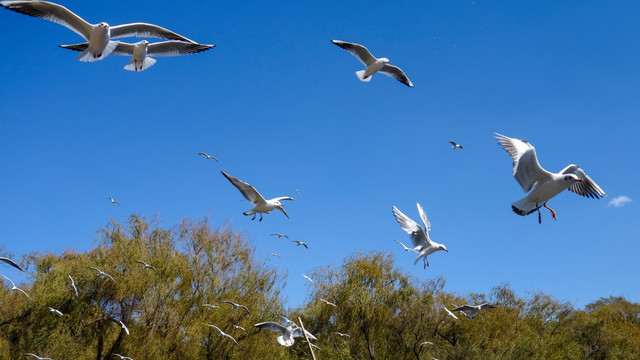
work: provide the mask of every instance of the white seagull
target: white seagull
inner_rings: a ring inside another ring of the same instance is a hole
[[[281,334],[277,338],[278,343],[284,346],[292,346],[294,343],[294,337],[304,337],[304,334],[301,328],[294,323],[289,323],[286,327],[282,325],[275,322],[264,322],[253,325],[261,329],[266,329]],[[309,332],[305,330],[306,335],[311,339],[316,340],[316,337]]]
[[[118,357],[122,360],[134,360],[130,357],[125,356],[115,353],[113,353],[112,356],[116,356]]]
[[[69,277],[71,281],[71,285],[75,292],[77,298],[78,296],[78,291],[74,281],[70,274],[68,274],[68,278]]]
[[[421,347],[428,344],[429,345],[433,345],[434,343],[429,341],[425,341],[421,343],[420,342],[419,347]]]
[[[584,171],[574,164],[569,165],[558,173],[552,173],[541,167],[538,161],[535,149],[529,142],[494,133],[498,142],[509,154],[513,161],[513,174],[525,193],[533,189],[528,195],[512,204],[512,209],[516,214],[524,216],[538,210],[538,219],[541,224],[540,204],[551,211],[552,218],[557,219],[555,211],[546,205],[548,201],[566,189],[579,195],[596,199],[606,197],[605,193]]]
[[[413,85],[404,72],[399,68],[389,64],[389,59],[384,57],[380,58],[376,58],[371,54],[367,48],[359,44],[336,40],[332,40],[332,43],[348,51],[358,59],[362,63],[366,66],[366,70],[357,71],[356,73],[359,79],[366,82],[371,81],[371,76],[377,72],[379,72],[391,77],[408,86],[413,88]]]
[[[122,321],[119,320],[118,322],[121,327],[125,332],[128,336],[130,334],[129,330]]]
[[[458,148],[463,149],[464,149],[462,145],[458,144],[454,141],[449,140],[451,141],[448,142],[452,145],[452,149],[454,149],[454,150]]]
[[[219,332],[219,336],[222,337],[226,337],[232,340],[235,344],[239,346],[239,344],[236,340],[235,338],[234,338],[230,335],[222,331],[221,329],[214,325],[209,324],[205,324],[208,326],[214,328]]]
[[[141,260],[137,260],[135,261],[143,265],[143,270],[145,270],[149,269],[154,271],[157,272],[157,270],[154,266],[150,265],[145,262]]]
[[[124,70],[135,71],[142,71],[147,69],[156,63],[156,59],[149,57],[154,56],[160,57],[165,56],[175,56],[199,53],[215,47],[215,45],[210,45],[174,40],[150,43],[146,39],[133,44],[118,41],[116,46],[111,54],[115,55],[132,56],[130,62],[124,66]],[[84,51],[89,47],[89,43],[78,43],[80,44],[58,45],[62,48],[77,51]]]
[[[245,328],[241,327],[243,326],[235,325],[234,323],[233,327],[236,329],[240,329],[239,330],[245,331]]]
[[[445,245],[433,242],[430,238],[428,234],[431,228],[431,226],[421,205],[417,202],[417,207],[421,218],[425,228],[420,227],[417,223],[409,218],[394,206],[392,208],[393,214],[399,224],[410,236],[414,249],[420,253],[414,262],[414,266],[422,257],[424,260],[424,268],[429,267],[427,256],[434,252],[441,250],[448,251]]]
[[[455,319],[457,320],[459,318],[448,309],[444,306],[443,307],[443,308],[447,313],[449,315]]]
[[[114,282],[115,284],[115,282],[114,278],[110,275],[97,268],[93,267],[88,267],[91,269],[97,271],[97,276],[99,277],[103,277],[108,278]]]
[[[12,286],[11,289],[11,291],[16,291],[16,290],[21,292],[30,299],[31,299],[29,295],[23,290],[17,287],[13,281],[11,279],[4,275],[1,275],[10,282]]]
[[[24,355],[33,357],[39,360],[54,360],[51,358],[45,357],[41,357],[32,353],[25,353]]]
[[[461,311],[467,318],[471,319],[475,318],[478,314],[479,310],[490,308],[498,308],[495,305],[487,303],[481,303],[483,304],[475,305],[465,305],[451,310],[452,312],[455,311]],[[468,312],[468,315],[467,313],[463,312]]]
[[[49,311],[54,313],[60,316],[64,316],[64,314],[60,311],[54,308],[50,307],[48,307]]]
[[[250,316],[251,314],[251,313],[246,306],[235,303],[231,301],[221,301],[221,303],[223,303],[231,305],[233,310],[238,309],[242,309],[246,311]]]
[[[268,200],[265,200],[255,188],[249,184],[231,176],[222,171],[220,172],[242,193],[245,198],[253,204],[254,208],[243,213],[243,215],[254,215],[252,219],[253,221],[258,213],[261,215],[259,221],[262,221],[262,214],[267,212],[267,214],[276,209],[281,211],[289,219],[289,217],[280,201],[285,200],[295,200],[294,198],[288,197],[279,197]]]
[[[281,258],[281,256],[279,254],[271,252],[270,254],[271,256]]]
[[[337,332],[337,331],[334,333],[341,337],[350,337],[350,335],[345,333]]]
[[[4,257],[0,257],[0,261],[5,263],[19,270],[24,272],[24,270],[16,263],[11,259],[9,258]]]
[[[201,155],[205,157],[208,160],[216,160],[214,161],[219,162],[218,159],[213,156],[207,155],[209,154],[202,152],[200,152],[196,155]]]
[[[318,299],[328,305],[335,307],[336,307],[338,306],[334,303],[330,302],[323,298]]]
[[[313,283],[313,279],[312,279],[308,276],[306,274],[302,274],[302,276],[310,282]]]
[[[203,306],[209,308],[211,310],[217,309],[221,308],[219,306],[206,303],[201,306]]]
[[[110,26],[104,22],[97,24],[90,24],[63,6],[45,1],[0,1],[0,5],[8,9],[27,15],[46,19],[64,26],[77,33],[88,41],[88,47],[76,57],[81,61],[92,62],[104,59],[116,48],[119,42],[110,39],[138,36],[152,37],[193,42],[189,39],[167,29],[152,24],[142,23],[133,23],[114,26]]]
[[[297,240],[293,240],[291,241],[296,243],[296,246],[303,246],[308,249],[308,245],[305,243],[301,241]]]
[[[413,252],[417,254],[419,254],[419,252],[415,249],[407,247],[406,245],[401,242],[397,240],[394,240],[395,242],[399,244],[403,247],[404,251],[409,251]]]
[[[289,239],[289,236],[285,234],[279,233],[274,233],[270,235],[273,236],[277,236],[279,238],[285,237],[285,238]]]
[[[111,201],[111,202],[113,205],[117,205],[116,204],[120,206],[121,204],[112,197],[111,196],[107,198]]]

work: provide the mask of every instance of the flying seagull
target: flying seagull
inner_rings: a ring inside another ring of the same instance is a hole
[[[54,313],[60,316],[64,316],[64,314],[60,311],[54,308],[50,307],[48,307],[49,311]]]
[[[130,357],[125,356],[115,353],[113,353],[112,356],[116,356],[118,357],[122,360],[134,360]]]
[[[310,277],[305,274],[302,274],[302,276],[310,282],[313,283],[313,281]]]
[[[308,245],[305,243],[301,241],[297,240],[293,240],[291,241],[296,243],[296,246],[303,246],[308,249]]]
[[[454,149],[454,150],[458,148],[463,149],[464,149],[462,145],[458,144],[454,141],[449,140],[451,141],[448,142],[452,145],[452,149]]]
[[[428,234],[431,228],[431,226],[421,205],[417,202],[417,207],[421,218],[424,225],[424,229],[414,221],[409,218],[394,206],[392,208],[393,214],[399,224],[410,236],[414,249],[420,252],[414,262],[414,266],[422,257],[424,260],[424,268],[429,267],[427,256],[434,252],[441,250],[448,251],[445,245],[433,242],[430,238]]]
[[[498,308],[495,305],[487,303],[481,303],[483,304],[475,305],[465,305],[451,310],[452,312],[455,311],[468,312],[468,314],[465,313],[465,316],[470,319],[471,319],[475,318],[478,314],[479,310],[490,308]]]
[[[154,266],[150,265],[145,262],[141,260],[137,260],[135,261],[143,265],[143,270],[151,269],[152,270],[156,272],[157,272],[157,270]]]
[[[206,303],[201,306],[203,306],[209,308],[211,310],[217,309],[221,308],[219,306]]]
[[[121,204],[112,197],[111,196],[108,198],[114,206],[116,204],[120,206]]]
[[[416,249],[407,247],[406,245],[399,241],[395,240],[394,241],[402,246],[404,250],[408,252],[409,251],[413,252],[417,254],[419,254],[419,253]]]
[[[447,313],[449,315],[455,319],[457,320],[459,318],[448,309],[444,306],[443,307],[443,308]]]
[[[78,296],[78,291],[74,281],[70,274],[68,274],[68,278],[69,277],[71,281],[71,285],[75,292],[77,298]]]
[[[24,355],[33,357],[39,360],[54,360],[51,358],[45,357],[41,357],[32,353],[25,353]]]
[[[205,157],[207,160],[211,160],[212,159],[216,161],[217,162],[219,162],[218,159],[213,156],[211,156],[203,152],[200,152],[196,155],[201,155]]]
[[[285,234],[279,233],[274,233],[270,235],[273,236],[277,236],[279,238],[285,237],[285,238],[289,239],[289,236]]]
[[[295,337],[304,337],[302,329],[293,323],[289,323],[286,327],[282,325],[275,322],[264,322],[253,325],[257,328],[269,330],[281,335],[277,337],[277,341],[282,345],[287,347],[293,345]],[[312,334],[305,330],[306,335],[311,339],[316,340],[316,337],[312,335]]]
[[[233,327],[236,329],[240,329],[239,330],[245,331],[245,328],[241,327],[243,326],[235,325],[234,323]]]
[[[327,301],[326,299],[320,298],[319,300],[323,302],[328,305],[335,307],[336,307],[338,306],[334,303]]]
[[[19,270],[24,272],[24,270],[16,263],[11,259],[9,258],[4,257],[0,257],[0,261],[5,263]]]
[[[97,268],[93,267],[88,267],[91,269],[97,271],[97,276],[102,277],[108,278],[114,282],[115,284],[115,282],[114,278],[110,275]]]
[[[238,309],[242,309],[246,311],[250,316],[251,314],[251,313],[246,306],[241,305],[233,302],[231,301],[221,301],[221,303],[223,303],[231,305],[233,310]]]
[[[125,332],[128,336],[130,334],[129,330],[121,320],[118,321],[118,322],[121,327]]]
[[[104,22],[97,24],[90,24],[63,6],[45,1],[0,1],[0,5],[8,9],[27,15],[46,19],[64,26],[77,33],[88,41],[88,46],[76,58],[81,61],[92,62],[104,59],[116,48],[119,42],[110,39],[138,36],[152,37],[193,42],[189,39],[167,29],[152,24],[142,23],[133,23],[114,26],[110,26]]]
[[[146,39],[133,44],[116,41],[117,44],[111,54],[115,55],[132,56],[130,62],[124,66],[124,70],[135,71],[142,71],[147,69],[156,63],[156,59],[149,56],[173,56],[193,54],[205,51],[215,47],[215,45],[210,45],[174,40],[150,43]],[[76,44],[58,45],[62,48],[77,51],[85,51],[89,46],[88,42]]]
[[[335,334],[339,335],[341,337],[350,337],[350,335],[345,333],[337,332],[336,330]]]
[[[286,200],[295,200],[294,198],[288,197],[279,197],[268,200],[265,200],[255,188],[249,184],[231,176],[222,171],[220,172],[242,193],[245,198],[253,204],[254,208],[243,213],[243,215],[254,215],[252,219],[253,221],[255,218],[257,213],[259,213],[260,217],[259,221],[262,221],[262,214],[267,212],[267,214],[276,209],[284,213],[287,218],[290,219],[283,206],[279,201]]]
[[[281,258],[281,256],[279,254],[271,252],[270,255],[274,257],[278,257]]]
[[[221,329],[214,325],[206,324],[208,326],[214,328],[219,332],[219,336],[222,337],[226,337],[230,339],[239,346],[239,344],[236,340],[235,338],[234,338],[230,335],[222,331]]]
[[[4,275],[1,275],[10,282],[12,286],[11,289],[11,291],[16,291],[16,290],[21,292],[30,299],[31,299],[29,295],[23,290],[17,287],[13,281],[11,279]]]
[[[551,211],[552,218],[557,219],[555,211],[546,205],[548,201],[566,189],[579,195],[596,199],[606,197],[605,192],[580,168],[574,164],[569,165],[558,173],[552,173],[541,167],[538,161],[535,149],[529,142],[494,133],[498,142],[509,154],[513,161],[513,174],[525,193],[533,189],[526,197],[512,203],[512,209],[516,214],[524,216],[537,211],[539,223],[541,223],[540,204]]]
[[[377,72],[387,75],[410,87],[414,87],[412,83],[401,69],[395,66],[389,64],[389,59],[384,57],[380,58],[376,58],[371,54],[367,48],[359,44],[336,40],[332,40],[332,43],[348,51],[358,59],[362,64],[366,66],[366,70],[357,71],[356,73],[359,79],[366,82],[371,81],[371,76]]]
[[[429,345],[433,345],[434,343],[429,341],[425,341],[421,343],[420,342],[419,347],[421,347],[428,344]]]

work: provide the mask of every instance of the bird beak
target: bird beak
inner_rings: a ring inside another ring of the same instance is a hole
[[[442,249],[447,252],[449,251],[447,249]]]

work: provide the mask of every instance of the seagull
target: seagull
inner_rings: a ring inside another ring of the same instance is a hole
[[[429,267],[427,256],[432,253],[441,250],[448,252],[445,245],[433,242],[430,238],[428,234],[431,228],[430,223],[421,205],[417,202],[417,206],[420,216],[425,227],[424,229],[414,221],[409,218],[394,206],[392,208],[393,215],[404,231],[405,230],[410,236],[415,250],[419,251],[419,255],[414,262],[414,266],[422,257],[424,260],[424,268]]]
[[[48,307],[49,311],[54,313],[60,316],[64,316],[64,314],[60,311],[54,308],[50,307]]]
[[[115,353],[113,353],[112,356],[117,356],[122,360],[134,360],[130,357],[122,356],[122,355]]]
[[[29,295],[23,290],[17,287],[13,281],[9,278],[4,275],[1,275],[10,282],[11,282],[12,285],[11,290],[14,291],[16,290],[21,292],[30,299],[31,299]]]
[[[216,305],[208,304],[203,304],[202,306],[206,307],[212,310],[217,309],[221,308],[220,307]]]
[[[111,203],[115,205],[116,204],[120,206],[121,204],[112,197],[111,196],[108,198],[111,202]]]
[[[371,76],[377,72],[387,75],[410,87],[414,87],[412,83],[401,69],[395,66],[389,65],[389,59],[384,57],[382,58],[375,58],[366,47],[358,44],[336,40],[332,40],[332,43],[348,51],[358,59],[362,63],[366,66],[366,70],[357,71],[356,73],[359,79],[366,82],[371,81]]]
[[[243,326],[235,325],[234,323],[233,327],[236,329],[241,329],[239,330],[245,331],[245,328],[241,327]]]
[[[287,347],[293,345],[295,337],[304,337],[302,329],[293,323],[291,323],[286,327],[282,325],[275,322],[264,322],[253,325],[261,329],[265,329],[281,334],[277,339],[280,344]],[[312,335],[312,334],[305,330],[306,335],[311,339],[316,340],[316,337]]]
[[[273,210],[277,209],[284,213],[287,218],[290,219],[283,206],[279,201],[286,200],[295,200],[294,198],[288,197],[279,197],[268,200],[265,200],[255,188],[249,184],[231,176],[221,171],[224,176],[242,193],[244,197],[254,205],[254,208],[243,213],[243,215],[254,215],[252,219],[253,221],[255,218],[257,213],[259,213],[260,217],[259,221],[262,221],[262,213],[269,213]]]
[[[9,258],[4,257],[0,257],[0,261],[5,263],[19,270],[24,272],[24,270],[16,263],[11,259]]]
[[[78,291],[77,289],[74,281],[70,274],[68,274],[68,278],[69,277],[71,281],[71,285],[75,292],[77,298],[78,296]]]
[[[279,254],[271,252],[270,255],[272,256],[281,258],[281,256]]]
[[[200,152],[196,155],[201,155],[205,157],[207,160],[211,160],[212,159],[216,161],[217,162],[219,162],[218,159],[213,156],[211,156],[203,152]]]
[[[54,360],[51,358],[45,357],[41,357],[32,353],[26,353],[23,355],[31,356],[39,360]]]
[[[297,240],[293,240],[291,241],[296,243],[296,246],[303,246],[308,249],[308,245],[305,243],[301,241]]]
[[[97,275],[97,276],[101,277],[105,277],[111,279],[115,284],[115,282],[114,278],[110,275],[97,268],[93,267],[89,267],[89,268],[98,272]]]
[[[449,140],[451,141],[448,142],[452,145],[452,149],[454,149],[454,150],[458,148],[463,149],[464,149],[462,145],[458,144],[454,141]]]
[[[447,309],[444,305],[443,308],[448,314],[449,315],[452,317],[457,320],[459,318],[454,314],[448,309]]]
[[[231,305],[233,310],[238,309],[242,309],[246,311],[250,316],[251,314],[251,313],[246,306],[241,305],[233,302],[231,301],[221,301],[221,303],[223,303]]]
[[[277,236],[279,238],[285,237],[285,238],[289,239],[289,236],[285,234],[279,233],[274,233],[270,235],[273,236]]]
[[[535,148],[529,142],[494,133],[498,142],[509,154],[513,161],[513,174],[525,193],[533,189],[526,197],[512,203],[512,209],[517,215],[525,216],[537,210],[539,223],[541,223],[540,204],[551,211],[552,218],[557,219],[555,211],[546,205],[548,201],[566,189],[579,195],[596,199],[606,197],[605,192],[580,168],[574,164],[569,165],[558,173],[552,173],[541,167],[537,159]]]
[[[137,260],[135,261],[143,265],[143,270],[151,269],[152,270],[156,272],[157,272],[157,269],[153,266],[148,264],[141,260]]]
[[[421,347],[428,344],[429,345],[433,345],[434,343],[429,341],[425,341],[421,343],[420,342],[419,347]]]
[[[350,335],[345,333],[337,332],[334,333],[341,337],[350,337]]]
[[[219,333],[220,337],[226,337],[230,339],[239,346],[239,344],[236,340],[236,339],[231,336],[232,335],[227,334],[221,330],[221,329],[214,325],[206,324],[208,326],[216,329]]]
[[[121,327],[126,333],[128,335],[130,334],[129,330],[122,321],[118,321],[118,322]]]
[[[313,283],[313,281],[310,277],[305,274],[302,274],[303,277],[312,283]]]
[[[189,39],[167,29],[152,24],[142,23],[133,23],[114,26],[110,26],[104,22],[97,24],[90,24],[63,6],[54,3],[43,1],[0,1],[0,5],[8,9],[27,15],[46,19],[64,26],[77,33],[88,41],[88,47],[76,57],[79,61],[92,62],[104,59],[116,48],[119,42],[110,39],[137,36],[142,36],[193,42]]]
[[[396,240],[393,240],[397,243],[401,245],[404,249],[404,250],[408,252],[409,251],[413,252],[417,254],[419,254],[419,253],[416,249],[410,248],[405,245],[401,242]]]
[[[111,54],[115,55],[132,56],[130,62],[124,66],[124,70],[135,71],[142,71],[147,69],[156,63],[156,59],[149,56],[173,56],[193,54],[205,51],[215,47],[215,45],[210,45],[174,40],[150,43],[146,40],[141,41],[133,44],[116,41],[117,44]],[[59,45],[59,47],[76,51],[84,51],[89,47],[89,43]]]
[[[327,301],[326,299],[320,298],[319,300],[323,302],[328,305],[330,305],[334,307],[336,307],[338,306],[334,303]]]
[[[475,318],[478,314],[479,310],[483,309],[492,308],[498,308],[495,305],[487,303],[481,303],[483,304],[475,305],[466,305],[450,310],[453,311],[469,312],[470,313],[464,315],[468,318],[471,319]]]

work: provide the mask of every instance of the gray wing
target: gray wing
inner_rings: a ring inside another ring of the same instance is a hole
[[[66,27],[88,40],[93,26],[63,6],[54,3],[43,1],[1,1],[0,5],[8,9],[30,16],[46,19]]]
[[[292,335],[293,338],[298,337],[304,337],[303,331],[302,328],[298,327],[294,329],[293,328]],[[315,340],[317,339],[314,335],[309,332],[305,330],[305,332],[308,338]]]
[[[551,173],[541,167],[538,161],[535,149],[530,143],[526,141],[508,137],[494,132],[496,138],[501,146],[509,153],[513,161],[513,175],[521,186],[525,193],[531,190],[534,185],[545,181],[551,178]]]
[[[265,199],[262,196],[254,187],[249,184],[231,176],[222,171],[220,172],[242,193],[244,197],[254,205],[262,204],[266,203]]]
[[[274,200],[279,201],[286,200],[295,200],[294,198],[290,197],[278,197],[271,199]]]
[[[193,41],[183,36],[165,28],[153,24],[143,23],[132,23],[120,25],[110,27],[111,38],[132,37],[150,37],[166,39],[187,41],[193,43]]]
[[[24,270],[16,263],[12,260],[8,258],[4,257],[0,257],[0,261],[4,262],[11,266],[12,266],[17,269],[24,272]]]
[[[584,171],[575,164],[571,164],[561,171],[561,174],[573,174],[577,176],[582,182],[577,182],[570,186],[569,189],[571,192],[587,197],[596,199],[605,197],[606,193],[587,175]]]
[[[417,202],[417,207],[422,221],[425,227],[426,231],[430,231],[431,229],[431,225],[428,219],[427,218],[426,214],[424,211],[422,206],[418,203]]]
[[[399,210],[393,205],[392,211],[395,218],[399,225],[409,234],[412,241],[414,248],[428,246],[426,233],[424,231],[417,223],[408,217]]]
[[[470,311],[475,309],[475,308],[468,305],[463,305],[465,306],[461,306],[454,309],[451,309],[451,311]]]
[[[215,47],[215,45],[209,45],[180,41],[173,40],[169,41],[165,41],[149,44],[147,50],[147,56],[176,56],[180,55],[193,54],[205,51]]]
[[[391,77],[404,84],[410,87],[414,87],[412,83],[403,71],[399,68],[395,66],[391,65],[385,64],[381,70],[379,70],[379,72]]]
[[[359,44],[346,42],[338,40],[332,40],[332,43],[348,51],[358,59],[362,63],[367,66],[376,61],[377,59],[369,52],[367,48]]]
[[[254,326],[259,328],[268,330],[284,335],[287,329],[283,326],[280,324],[273,322],[261,322],[263,323],[258,323],[254,325]]]
[[[477,305],[481,308],[480,309],[494,308],[498,307],[494,305],[489,303],[482,303],[484,304]]]
[[[234,339],[231,335],[224,333],[222,333],[222,336],[224,336],[232,340],[236,345],[240,346],[238,342],[237,342],[235,338]]]

